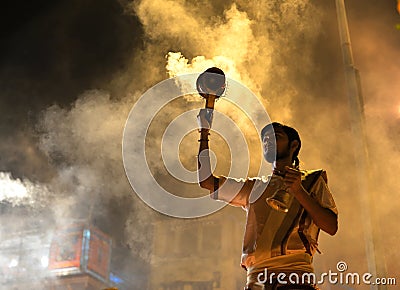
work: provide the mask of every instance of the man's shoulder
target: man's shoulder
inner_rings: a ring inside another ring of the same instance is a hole
[[[303,172],[304,177],[308,179],[311,178],[318,178],[320,175],[323,178],[326,183],[327,183],[328,179],[327,180],[327,175],[326,170],[319,168],[321,169],[317,169],[301,170],[302,174]]]

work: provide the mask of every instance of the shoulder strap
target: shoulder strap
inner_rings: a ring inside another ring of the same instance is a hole
[[[324,170],[320,169],[319,170],[315,170],[307,172],[305,178],[302,182],[303,187],[308,191],[310,191],[312,187],[321,175],[324,179],[325,181],[326,177],[326,174]]]
[[[304,215],[304,219],[303,224],[305,221],[305,213],[306,213],[303,207],[299,203],[294,200],[291,205],[296,204],[297,204],[298,208],[296,216],[294,217],[290,226],[283,238],[281,242],[281,253],[282,255],[286,254],[286,250],[287,244],[289,237],[293,230],[296,226],[301,224]],[[306,175],[304,180],[302,182],[303,187],[308,191],[312,188],[313,185],[321,174],[322,170],[315,170],[313,171],[306,171]],[[310,247],[307,239],[303,240],[304,239],[300,236],[306,249]],[[288,212],[285,218],[289,218]],[[306,240],[307,242],[308,244],[306,244]],[[303,227],[304,229],[304,224]]]
[[[311,250],[310,244],[307,238],[304,233],[305,223],[307,215],[307,211],[305,211],[303,207],[301,217],[299,223],[298,233],[306,249],[306,253],[312,255]],[[326,180],[326,175],[325,171],[321,170],[317,170],[308,174],[303,182],[303,187],[309,192],[320,176],[325,177],[324,180]]]

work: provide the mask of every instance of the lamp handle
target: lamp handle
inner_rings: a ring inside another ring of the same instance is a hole
[[[209,95],[207,95],[206,99],[206,103],[205,108],[210,109],[214,109],[215,102],[216,96],[211,94]]]

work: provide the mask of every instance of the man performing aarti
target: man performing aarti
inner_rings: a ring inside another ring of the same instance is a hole
[[[199,183],[201,187],[209,190],[213,199],[224,201],[235,206],[241,206],[247,214],[241,261],[241,265],[247,272],[247,278],[246,289],[317,289],[315,282],[310,274],[314,271],[312,263],[313,256],[318,249],[318,237],[320,229],[334,236],[338,228],[338,212],[331,193],[327,185],[327,176],[325,170],[300,170],[298,156],[301,146],[300,136],[296,130],[288,126],[276,122],[269,124],[261,130],[264,159],[273,165],[273,173],[266,178],[247,178],[239,179],[221,176],[215,176],[211,171],[208,139],[212,123],[213,113],[212,108],[208,107],[201,110],[198,116],[200,131],[198,163]],[[209,89],[208,94],[212,96],[215,92]]]

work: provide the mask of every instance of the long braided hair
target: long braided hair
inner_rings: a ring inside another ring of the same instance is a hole
[[[273,122],[273,123],[267,125],[262,129],[261,134],[261,138],[263,138],[266,132],[272,128],[278,128],[278,127],[282,129],[288,137],[289,142],[289,146],[291,145],[292,141],[297,140],[299,144],[297,148],[293,153],[292,159],[292,163],[294,166],[294,168],[299,169],[299,166],[300,162],[298,156],[301,146],[301,140],[299,135],[297,131],[293,128],[282,124],[277,122]]]

